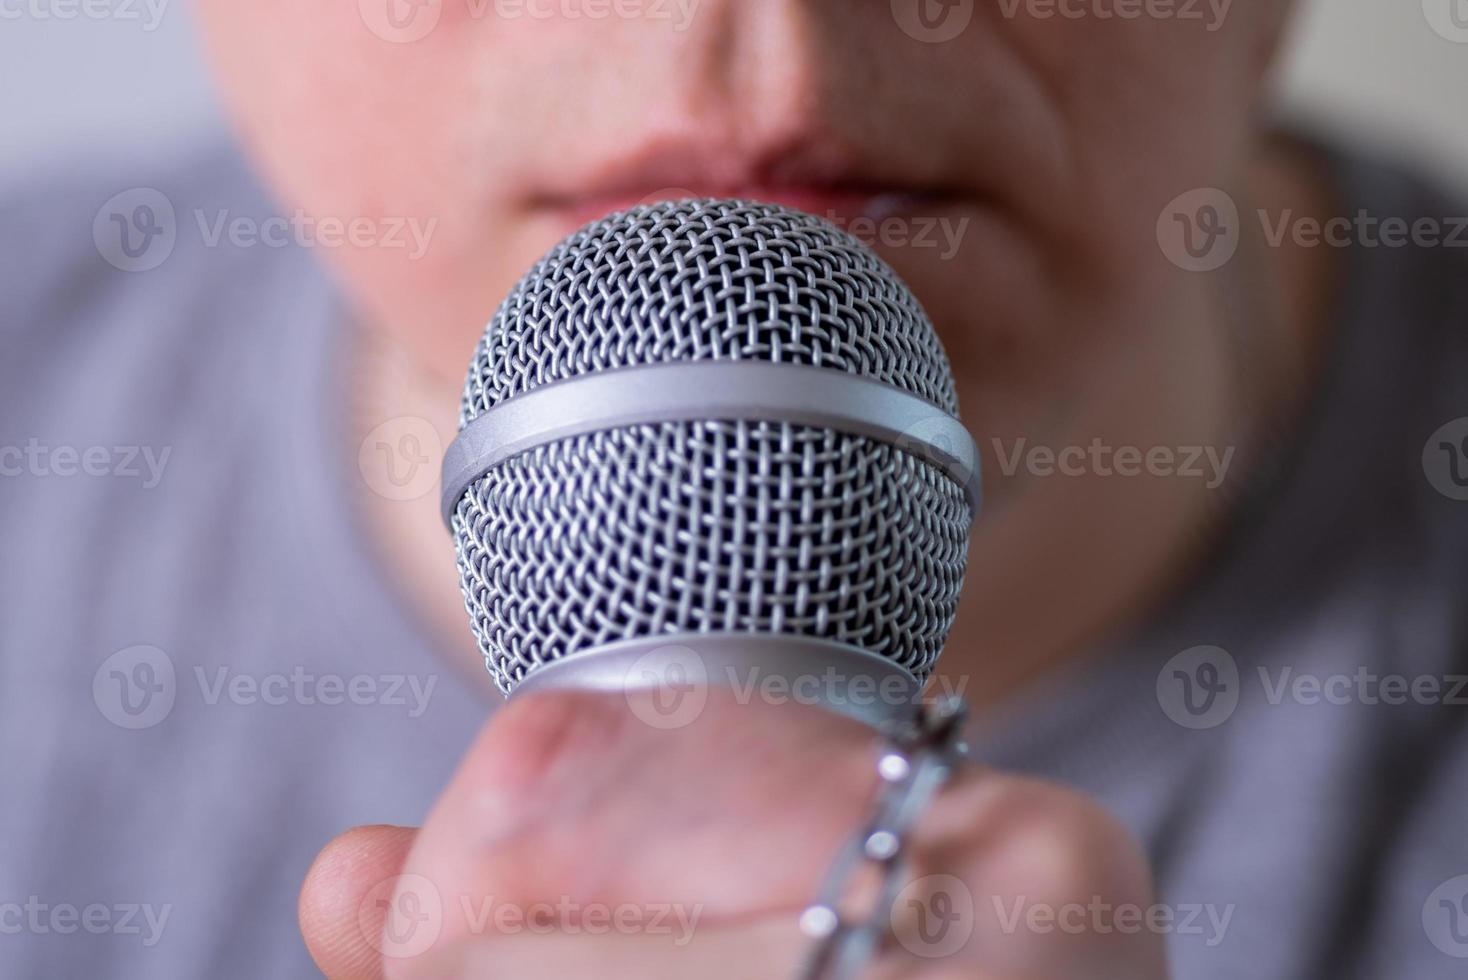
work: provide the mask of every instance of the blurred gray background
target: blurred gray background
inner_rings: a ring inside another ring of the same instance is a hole
[[[194,43],[187,0],[90,0],[92,10],[112,11],[107,17],[86,17],[78,0],[11,0],[0,5],[0,114],[7,124],[0,145],[0,184],[13,184],[74,155],[163,152],[182,141],[198,140],[222,125],[203,60]],[[1280,81],[1283,105],[1425,160],[1435,171],[1468,183],[1468,0],[1308,0]]]

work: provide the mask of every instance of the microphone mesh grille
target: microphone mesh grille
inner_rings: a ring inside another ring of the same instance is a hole
[[[558,380],[635,365],[714,359],[749,359],[814,366],[851,373],[890,384],[957,415],[957,401],[948,362],[937,337],[916,299],[881,260],[855,239],[814,216],[774,206],[722,201],[679,201],[643,207],[589,225],[555,248],[522,280],[500,308],[475,351],[463,394],[461,423],[516,395]]]
[[[789,634],[843,641],[894,660],[924,679],[937,658],[953,618],[964,573],[969,511],[960,487],[934,467],[888,445],[824,429],[783,423],[698,421],[613,429],[542,446],[489,471],[461,499],[453,519],[466,608],[491,674],[506,694],[538,664],[619,640],[676,633],[741,632]]]
[[[464,603],[489,672],[506,695],[536,666],[613,642],[662,635],[720,632],[783,634],[842,641],[897,662],[923,680],[931,670],[953,621],[964,571],[970,515],[962,487],[932,465],[883,442],[795,423],[692,419],[598,431],[538,447],[489,470],[458,501],[452,519]],[[552,382],[635,365],[715,359],[761,360],[822,367],[885,382],[957,414],[954,384],[940,342],[916,300],[885,264],[861,244],[818,218],[770,205],[690,200],[635,209],[586,227],[548,254],[500,307],[476,352],[463,394],[462,423],[506,400]]]

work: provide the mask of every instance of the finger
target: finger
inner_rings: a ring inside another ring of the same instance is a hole
[[[391,826],[368,826],[353,829],[332,840],[319,854],[307,875],[299,898],[298,917],[303,936],[314,961],[329,980],[381,980],[383,975],[379,936],[386,913],[368,899],[377,891],[390,892],[392,880],[399,874],[417,833],[417,829]]]
[[[936,806],[917,837],[915,877],[890,910],[893,934],[907,951],[938,966],[975,962],[1000,975],[1063,978],[1150,978],[1166,976],[1161,937],[1111,918],[1115,909],[1147,909],[1152,901],[1152,885],[1146,859],[1132,835],[1096,802],[1063,787],[1020,777],[990,772],[960,783]]]

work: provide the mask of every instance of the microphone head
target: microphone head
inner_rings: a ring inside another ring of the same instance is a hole
[[[505,299],[478,345],[464,387],[459,434],[445,462],[443,511],[454,536],[465,605],[488,671],[506,695],[541,674],[666,644],[792,652],[792,661],[883,665],[920,684],[932,669],[954,618],[977,499],[978,453],[958,422],[955,386],[940,340],[918,302],[888,266],[856,239],[813,216],[766,203],[704,200],[660,203],[614,214],[577,232],[546,255]]]

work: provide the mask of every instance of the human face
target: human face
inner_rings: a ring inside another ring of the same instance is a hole
[[[452,398],[472,346],[501,297],[544,250],[585,220],[642,199],[693,194],[771,199],[836,219],[872,242],[909,282],[936,322],[960,377],[966,420],[976,431],[1014,438],[1054,426],[1057,415],[1080,414],[1103,364],[1137,362],[1128,353],[1167,341],[1194,277],[1172,265],[1157,244],[1156,221],[1171,198],[1195,187],[1232,186],[1248,155],[1260,82],[1288,2],[1133,4],[1105,0],[429,0],[197,0],[198,16],[247,143],[286,202],[319,217],[414,220],[432,231],[426,252],[367,245],[330,250],[331,260],[369,323],[391,332]],[[919,12],[943,34],[963,28],[941,43],[928,34]]]

